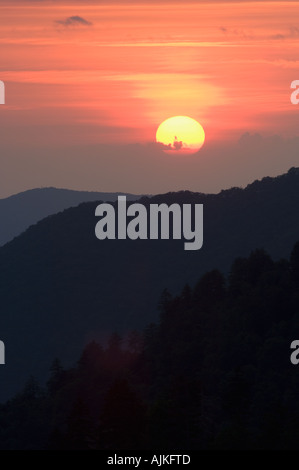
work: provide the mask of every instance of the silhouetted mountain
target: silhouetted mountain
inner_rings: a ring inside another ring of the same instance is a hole
[[[177,203],[204,203],[204,245],[200,251],[183,251],[183,240],[112,240],[98,241],[94,232],[96,223],[95,210],[97,202],[85,203],[43,220],[0,249],[0,301],[1,309],[0,328],[1,338],[6,344],[7,364],[0,369],[2,399],[19,389],[30,374],[44,378],[53,357],[60,357],[66,364],[73,361],[78,355],[84,344],[92,339],[101,339],[113,331],[123,331],[144,326],[157,318],[156,302],[165,286],[173,292],[179,292],[186,282],[194,284],[202,274],[211,269],[218,268],[227,273],[234,258],[238,256],[248,256],[251,250],[262,247],[275,259],[289,257],[292,247],[299,238],[299,169],[291,169],[287,174],[276,178],[265,178],[250,185],[245,189],[232,188],[215,195],[208,195],[184,191],[140,199],[146,205],[154,202]]]
[[[0,242],[0,246],[3,245],[26,230],[30,226],[48,216],[56,213],[67,208],[76,206],[83,202],[99,200],[106,201],[116,201],[118,194],[114,193],[91,192],[52,188],[36,188],[0,200],[0,217],[1,221]],[[127,200],[134,200],[140,197],[135,195],[127,194]]]
[[[299,351],[297,344],[299,329],[298,298],[299,276],[299,242],[296,242],[289,261],[284,259],[274,262],[264,250],[254,250],[248,258],[238,258],[234,260],[227,280],[219,270],[212,270],[204,274],[193,288],[186,284],[180,294],[172,297],[168,291],[163,291],[159,304],[159,319],[156,324],[148,325],[143,332],[131,331],[125,338],[117,334],[111,334],[106,346],[93,341],[86,346],[78,361],[66,370],[57,358],[52,362],[48,382],[42,387],[31,376],[22,389],[4,405],[0,405],[0,450],[103,450],[110,451],[147,449],[169,451],[230,449],[235,450],[298,450],[299,413],[297,364]]]

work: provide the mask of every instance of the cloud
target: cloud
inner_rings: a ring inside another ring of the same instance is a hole
[[[281,32],[276,32],[273,34],[265,34],[263,35],[253,34],[253,32],[238,28],[229,28],[222,26],[218,29],[227,37],[231,36],[243,39],[253,39],[257,40],[262,39],[281,40],[288,39],[297,39],[299,36],[299,27],[294,26],[290,26],[287,31]]]
[[[281,40],[291,38],[298,38],[299,36],[299,28],[297,27],[291,26],[293,27],[290,27],[288,32],[283,34],[282,33],[278,33],[270,36],[270,39],[279,40]]]
[[[270,39],[279,40],[284,39],[288,36],[279,33],[277,34],[272,35],[271,34]]]
[[[62,20],[57,20],[56,23],[60,25],[68,27],[71,26],[90,26],[93,24],[80,16],[72,16]]]
[[[175,136],[173,143],[165,144],[160,142],[156,142],[156,146],[161,148],[162,150],[177,151],[183,148],[184,147],[188,148],[189,147],[182,142],[183,141],[178,141],[177,137]]]
[[[173,142],[172,147],[173,148],[176,150],[180,150],[183,146],[183,142],[182,141],[178,141],[177,138],[178,137],[175,137],[175,141]]]
[[[275,34],[269,36],[270,39],[278,40],[291,39],[297,39],[299,36],[299,28],[295,26],[291,26],[288,31],[288,32],[283,33],[279,33]]]
[[[222,26],[218,29],[226,36],[231,36],[244,39],[253,39],[253,36],[252,31],[249,31],[242,28],[228,28],[224,26]]]

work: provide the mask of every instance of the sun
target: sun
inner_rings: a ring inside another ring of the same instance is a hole
[[[203,146],[205,139],[205,133],[203,128],[196,120],[186,116],[174,116],[163,121],[158,128],[156,134],[156,141],[163,145],[163,149],[166,153],[173,154],[191,154],[195,153]]]

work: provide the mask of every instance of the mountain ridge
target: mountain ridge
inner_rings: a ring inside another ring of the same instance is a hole
[[[116,201],[118,193],[114,193],[87,191],[77,191],[60,188],[48,187],[46,188],[34,188],[0,199],[0,218],[2,222],[0,234],[0,247],[19,235],[31,225],[35,224],[39,221],[48,216],[59,212],[67,208],[76,206],[81,203],[87,201],[101,200],[106,201]],[[140,197],[129,193],[119,193],[127,196],[128,200],[134,200]]]
[[[228,274],[232,261],[237,257],[246,257],[252,250],[263,248],[275,259],[288,258],[294,245],[299,239],[299,169],[291,169],[286,175],[254,182],[244,189],[232,188],[216,195],[209,195],[184,191],[142,198],[138,201],[147,205],[151,203],[183,204],[204,203],[204,241],[202,250],[190,252],[184,251],[183,240],[98,240],[95,236],[95,208],[99,202],[86,202],[43,219],[0,249],[0,338],[7,345],[7,364],[0,369],[0,378],[3,384],[0,399],[5,399],[18,390],[31,374],[44,379],[53,357],[60,357],[65,364],[71,364],[88,341],[106,339],[113,331],[124,332],[142,328],[146,325],[157,320],[157,304],[162,291],[166,286],[174,294],[179,293],[186,283],[194,285],[204,272],[217,268]]]

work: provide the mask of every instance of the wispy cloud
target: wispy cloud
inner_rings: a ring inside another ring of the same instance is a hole
[[[57,24],[67,27],[72,26],[92,26],[92,22],[88,21],[82,17],[78,16],[72,16],[62,20],[57,20],[56,23]]]
[[[281,31],[270,34],[268,30],[260,28],[255,30],[255,33],[243,29],[235,28],[229,28],[222,25],[219,29],[226,38],[232,37],[242,39],[259,40],[264,39],[268,40],[269,39],[277,40],[292,39],[299,39],[299,27],[295,26],[290,26],[286,31],[282,32]]]
[[[272,39],[280,40],[281,39],[289,39],[287,38],[294,39],[298,39],[299,37],[299,28],[294,26],[292,26],[288,29],[290,30],[286,33],[281,33],[275,34],[269,37]]]
[[[249,31],[242,28],[233,28],[221,26],[219,29],[226,37],[232,36],[230,37],[245,39],[253,39],[253,36],[252,31]]]

